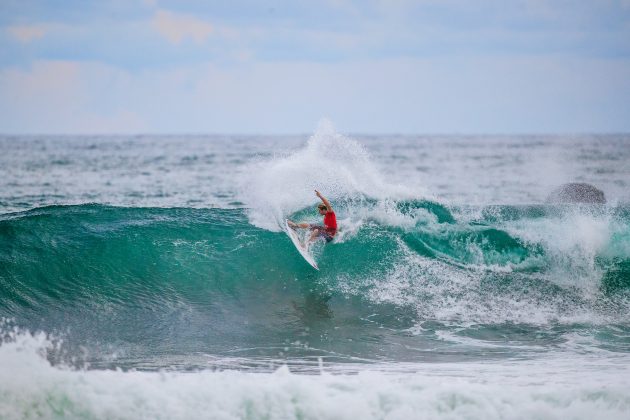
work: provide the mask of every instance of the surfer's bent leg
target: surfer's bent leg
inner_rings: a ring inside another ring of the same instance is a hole
[[[311,225],[307,223],[296,223],[290,220],[287,220],[288,223],[290,227],[295,228],[309,228]]]
[[[310,225],[309,227],[311,231],[311,236],[310,234],[309,242],[312,242],[316,240],[321,234],[324,230],[323,226],[315,225]]]
[[[333,236],[329,233],[325,227],[320,225],[310,225],[310,228],[312,232],[310,238],[309,237],[309,242],[311,242],[315,240],[320,237],[324,239],[327,243],[332,241],[333,240]]]

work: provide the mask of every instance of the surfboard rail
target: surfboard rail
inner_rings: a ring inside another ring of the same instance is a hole
[[[300,254],[314,269],[319,270],[318,266],[312,255],[308,251],[307,247],[302,244],[297,234],[293,228],[289,226],[287,218],[285,221],[286,232],[289,237]]]

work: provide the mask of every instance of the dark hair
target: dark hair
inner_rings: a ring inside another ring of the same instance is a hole
[[[327,206],[323,204],[319,204],[317,207],[321,210],[323,209],[327,209]]]

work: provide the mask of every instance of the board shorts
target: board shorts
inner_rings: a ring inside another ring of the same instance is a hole
[[[318,237],[321,238],[325,239],[327,243],[331,242],[334,238],[334,233],[331,234],[324,226],[318,225],[310,225],[310,229],[313,231],[318,231]]]

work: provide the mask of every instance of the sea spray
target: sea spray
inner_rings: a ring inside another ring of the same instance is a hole
[[[320,190],[333,204],[335,210],[341,210],[341,217],[346,211],[351,211],[351,205],[367,198],[386,199],[418,197],[422,193],[398,184],[388,183],[372,160],[366,149],[355,140],[337,133],[329,121],[324,120],[320,124],[315,134],[310,137],[304,148],[285,155],[278,156],[251,164],[242,182],[242,199],[248,209],[248,215],[253,225],[274,231],[279,230],[284,218],[314,204],[317,200],[313,193],[315,189]]]

